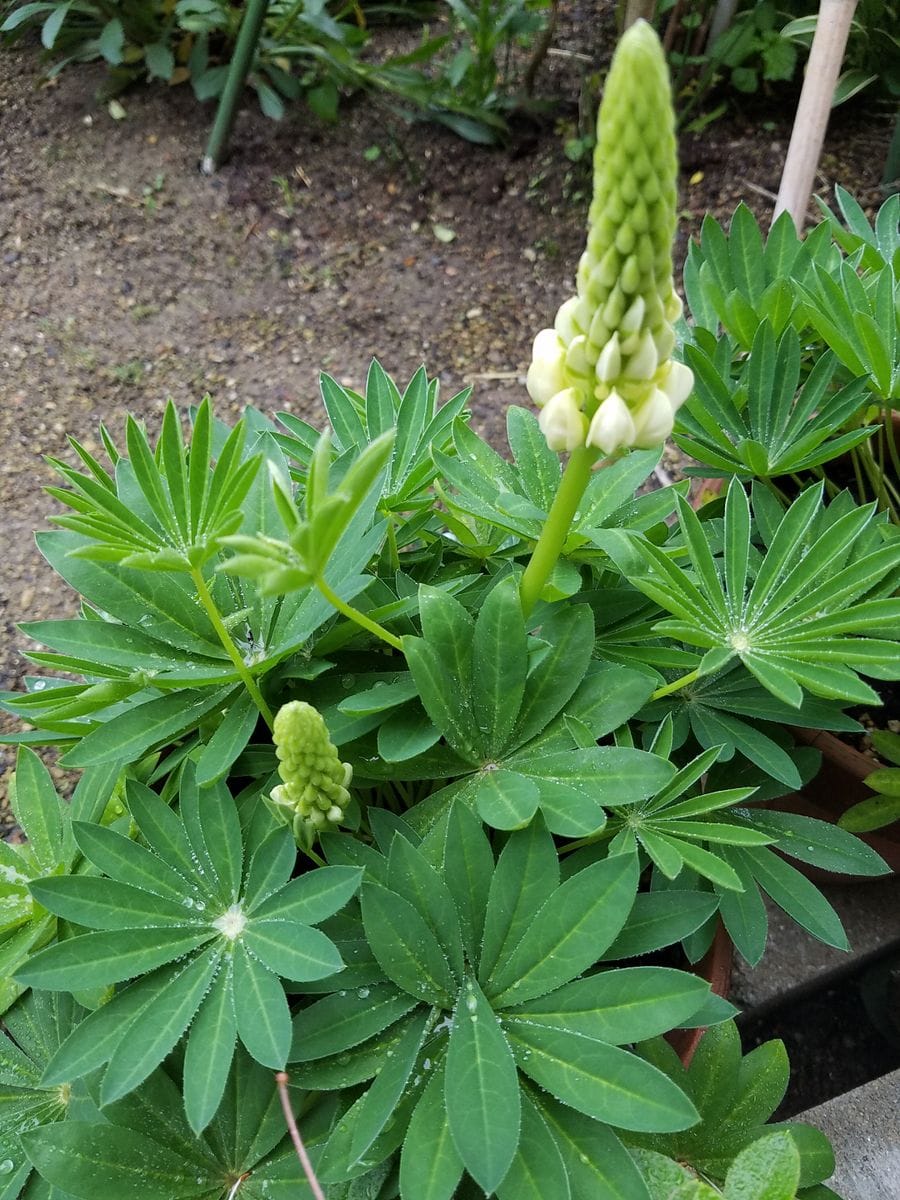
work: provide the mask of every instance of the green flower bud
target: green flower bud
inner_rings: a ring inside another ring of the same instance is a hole
[[[336,748],[329,739],[327,727],[321,715],[314,707],[303,701],[292,701],[282,706],[275,717],[273,735],[282,783],[274,788],[267,800],[268,807],[278,818],[291,827],[298,845],[309,847],[319,832],[336,827],[342,819],[350,798],[348,787],[352,777],[352,766],[339,761]]]
[[[553,329],[539,332],[527,384],[532,400],[551,414],[541,422],[552,448],[570,448],[579,413],[588,431],[587,443],[611,453],[628,446],[657,444],[671,433],[675,412],[690,392],[693,378],[686,368],[669,360],[675,341],[672,327],[682,309],[673,287],[671,253],[676,221],[676,149],[670,84],[664,56],[657,36],[646,22],[638,21],[622,37],[608,76],[598,120],[598,134],[594,160],[594,194],[590,211],[587,246],[578,266],[575,295],[561,306]],[[553,403],[560,392],[566,402]]]

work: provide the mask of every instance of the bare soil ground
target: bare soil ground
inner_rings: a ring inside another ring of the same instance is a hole
[[[73,614],[76,602],[42,561],[32,539],[54,506],[41,490],[54,479],[45,455],[72,461],[67,433],[95,452],[101,419],[118,438],[127,410],[155,429],[168,395],[184,406],[211,392],[221,416],[235,416],[246,403],[322,420],[316,377],[321,369],[358,388],[374,355],[402,382],[424,361],[446,395],[472,383],[475,424],[499,444],[507,405],[528,402],[523,384],[532,338],[570,292],[583,237],[587,174],[566,160],[560,126],[524,124],[504,150],[475,147],[432,125],[398,126],[399,142],[389,137],[386,111],[365,97],[350,102],[333,128],[298,110],[278,125],[263,118],[249,99],[236,124],[231,158],[213,179],[196,171],[211,115],[185,88],[137,90],[122,97],[128,116],[117,122],[95,98],[103,69],[82,66],[45,85],[38,47],[25,47],[0,54],[0,581],[0,688],[19,688],[27,666],[16,621]],[[681,251],[707,211],[726,217],[742,198],[761,216],[769,212],[787,145],[794,104],[791,98],[780,110],[735,111],[682,143]],[[873,210],[890,133],[888,120],[858,109],[835,114],[821,166],[820,191],[825,196],[840,181]],[[584,73],[604,64],[612,39],[612,16],[596,17],[596,5],[571,4],[542,77],[543,91],[563,97],[560,115],[571,122]],[[0,791],[13,756],[0,757]],[[438,240],[435,225],[455,232],[452,242]],[[382,154],[369,162],[364,151],[377,144]]]

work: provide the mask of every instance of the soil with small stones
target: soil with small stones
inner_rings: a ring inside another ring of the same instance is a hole
[[[54,506],[41,490],[55,479],[45,455],[73,463],[67,433],[97,453],[101,420],[120,438],[125,412],[134,412],[155,433],[168,395],[185,407],[209,391],[222,417],[235,417],[246,403],[323,421],[316,378],[321,369],[358,388],[374,354],[401,381],[423,361],[440,381],[444,397],[471,383],[475,426],[500,445],[507,406],[528,401],[523,384],[532,338],[571,291],[587,208],[587,168],[568,162],[562,148],[573,129],[583,80],[607,63],[613,39],[612,18],[586,3],[564,4],[554,47],[539,78],[539,90],[558,99],[558,124],[522,121],[505,149],[477,148],[432,125],[401,126],[369,97],[351,99],[334,127],[298,110],[278,125],[263,118],[249,100],[236,121],[231,158],[212,179],[199,175],[197,165],[212,116],[185,87],[136,90],[121,97],[127,116],[117,122],[95,98],[103,68],[81,66],[45,83],[39,46],[11,49],[0,56],[0,498],[2,509],[0,688],[21,690],[28,644],[15,622],[74,614],[77,599],[44,564],[32,540]],[[706,210],[725,218],[742,199],[761,216],[768,215],[788,142],[795,97],[778,107],[732,112],[682,144],[680,256]],[[890,134],[889,120],[857,108],[835,114],[821,165],[819,189],[825,195],[840,181],[873,212]],[[13,757],[0,748],[0,791]]]

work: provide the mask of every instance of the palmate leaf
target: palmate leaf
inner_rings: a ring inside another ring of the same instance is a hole
[[[5,1011],[23,991],[23,986],[15,981],[16,972],[31,952],[51,939],[56,929],[56,918],[34,903],[29,883],[47,874],[71,868],[80,856],[73,840],[72,817],[99,821],[116,785],[120,770],[119,762],[92,768],[84,772],[69,803],[65,803],[57,794],[50,774],[37,756],[25,747],[20,747],[10,789],[10,807],[27,840],[17,845],[0,842],[0,966],[0,1012]]]
[[[185,1095],[188,1118],[197,1130],[207,1124],[221,1096],[237,1036],[267,1067],[281,1068],[290,1049],[291,1025],[282,979],[315,981],[342,969],[343,961],[333,942],[313,926],[342,907],[357,888],[362,872],[351,867],[327,867],[288,882],[294,852],[283,853],[288,830],[277,831],[260,843],[243,838],[233,800],[223,784],[201,793],[186,771],[177,815],[150,788],[132,784],[127,800],[145,845],[99,825],[77,824],[75,836],[84,855],[102,875],[54,876],[32,884],[32,892],[48,910],[89,930],[38,952],[20,973],[20,980],[35,987],[70,990],[132,981],[81,1023],[55,1055],[46,1076],[58,1084],[109,1063],[103,1080],[103,1103],[110,1103],[137,1087],[172,1049],[193,1022],[187,1047],[201,1074]]]
[[[637,1128],[682,1128],[695,1118],[692,1106],[664,1075],[622,1048],[652,1032],[690,1021],[707,1005],[708,985],[677,971],[637,968],[579,976],[598,960],[620,930],[638,887],[635,855],[601,859],[560,883],[554,842],[540,818],[509,836],[495,867],[490,847],[472,816],[456,801],[461,815],[447,814],[418,845],[396,830],[386,858],[368,850],[360,920],[349,907],[340,919],[348,939],[356,921],[388,978],[315,1001],[295,1014],[292,1056],[303,1084],[332,1090],[374,1079],[332,1133],[321,1162],[329,1182],[356,1179],[401,1145],[402,1200],[451,1196],[464,1170],[485,1191],[512,1200],[516,1180],[572,1178],[565,1140],[602,1142],[606,1154],[590,1172],[617,1181],[623,1200],[640,1198],[639,1180],[619,1142],[603,1123],[627,1115]],[[472,895],[454,879],[461,856],[478,857],[490,885]],[[551,1129],[546,1110],[535,1113],[529,1079],[564,1100],[555,1116],[565,1133]],[[323,846],[331,861],[340,861],[344,836],[332,835]],[[390,1096],[396,1121],[389,1129],[383,1093]],[[465,951],[463,970],[451,966],[459,952],[458,937]],[[543,1148],[539,1164],[528,1130]]]
[[[646,673],[591,664],[593,620],[587,605],[554,605],[542,623],[539,641],[548,647],[530,672],[528,666],[537,639],[527,637],[514,577],[506,575],[494,584],[474,621],[459,601],[432,587],[420,587],[422,638],[405,637],[404,647],[412,677],[427,715],[458,756],[458,766],[450,774],[466,779],[461,793],[486,822],[499,829],[521,829],[540,807],[550,829],[561,836],[578,837],[595,833],[605,822],[604,804],[615,798],[636,801],[645,798],[666,781],[674,770],[664,759],[638,750],[592,744],[633,715],[648,698],[652,685]],[[577,749],[568,723],[572,718],[589,731],[590,746]],[[370,774],[372,767],[362,761],[361,774]],[[500,661],[501,667],[484,668],[485,662]]]
[[[742,1057],[739,1034],[731,1021],[708,1030],[686,1070],[670,1046],[661,1038],[643,1044],[638,1051],[687,1092],[703,1119],[692,1127],[669,1133],[640,1134],[626,1131],[622,1136],[628,1145],[649,1148],[690,1166],[715,1182],[723,1182],[737,1156],[767,1132],[783,1131],[789,1135],[800,1156],[799,1184],[803,1187],[815,1185],[828,1177],[834,1169],[834,1157],[826,1137],[808,1125],[792,1122],[768,1128],[765,1124],[782,1099],[788,1082],[789,1066],[783,1044],[779,1040],[763,1044]]]
[[[22,1147],[21,1136],[26,1131],[66,1119],[72,1090],[42,1084],[42,1073],[48,1059],[77,1022],[82,1011],[71,997],[62,993],[51,994],[31,993],[21,998],[4,1016],[5,1035],[0,1042],[0,1159],[9,1165],[8,1174],[17,1178],[19,1188],[23,1189],[32,1170]],[[0,1177],[0,1190],[9,1180]]]
[[[739,481],[733,481],[727,493],[724,525],[725,573],[715,557],[706,528],[679,497],[680,526],[691,570],[686,571],[664,550],[643,539],[608,530],[598,539],[636,586],[671,614],[673,619],[658,622],[656,630],[707,650],[700,671],[718,671],[736,657],[758,681],[781,702],[800,708],[804,689],[821,697],[860,702],[876,702],[877,696],[859,677],[860,673],[883,679],[900,669],[900,645],[891,639],[900,625],[900,601],[880,593],[900,562],[900,541],[885,541],[864,555],[854,557],[855,547],[874,517],[874,506],[845,509],[837,503],[826,509],[821,505],[821,488],[807,489],[783,515],[772,533],[763,560],[754,567],[749,550],[748,500]]]
[[[690,469],[689,473],[724,477],[765,478],[805,470],[835,458],[872,435],[875,425],[845,431],[849,421],[865,403],[865,379],[859,378],[834,393],[829,389],[837,362],[833,354],[822,354],[800,388],[800,338],[790,325],[776,342],[771,322],[763,321],[755,334],[750,355],[742,363],[737,377],[733,379],[729,345],[728,361],[718,353],[709,354],[700,346],[688,346],[684,354],[695,375],[695,392],[679,414],[677,443],[704,466]]]
[[[32,1182],[44,1186],[23,1194],[69,1200],[120,1200],[127,1195],[172,1200],[202,1197],[206,1200],[227,1200],[241,1179],[240,1190],[252,1200],[290,1200],[303,1185],[301,1168],[285,1134],[284,1117],[270,1073],[238,1049],[220,1107],[207,1131],[198,1137],[183,1118],[178,1083],[160,1068],[127,1097],[105,1106],[101,1119],[95,1107],[81,1106],[77,1119],[65,1119],[58,1127],[33,1129],[26,1136],[28,1156],[41,1176],[32,1176]],[[329,1114],[309,1114],[309,1097],[292,1086],[289,1101],[302,1124],[307,1145],[315,1159],[329,1127]]]
[[[754,794],[755,788],[735,788],[684,797],[707,772],[719,756],[721,747],[713,747],[680,769],[662,790],[649,799],[632,805],[614,807],[606,832],[616,831],[610,849],[633,849],[636,844],[642,846],[657,868],[670,879],[676,879],[686,865],[698,874],[727,889],[742,890],[742,884],[731,866],[709,849],[710,845],[766,845],[776,837],[759,829],[750,829],[745,822],[732,819],[721,811],[742,803]]]
[[[155,456],[142,427],[129,416],[126,425],[127,458],[117,457],[112,477],[77,447],[88,472],[80,472],[54,460],[53,465],[73,490],[51,489],[54,496],[73,509],[75,515],[54,517],[55,523],[91,539],[76,551],[81,557],[156,570],[186,572],[199,567],[216,552],[216,538],[240,525],[241,505],[262,459],[242,460],[246,426],[239,421],[218,454],[215,467],[211,469],[212,435],[212,407],[207,397],[196,412],[191,445],[185,446],[174,402],[168,403]]]

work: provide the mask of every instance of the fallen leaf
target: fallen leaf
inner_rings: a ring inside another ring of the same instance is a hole
[[[107,108],[110,116],[117,121],[123,120],[127,117],[127,113],[124,107],[118,100],[113,99],[109,101]]]
[[[446,244],[454,241],[457,235],[455,231],[448,227],[440,224],[433,224],[432,229],[434,237],[439,241]]]

